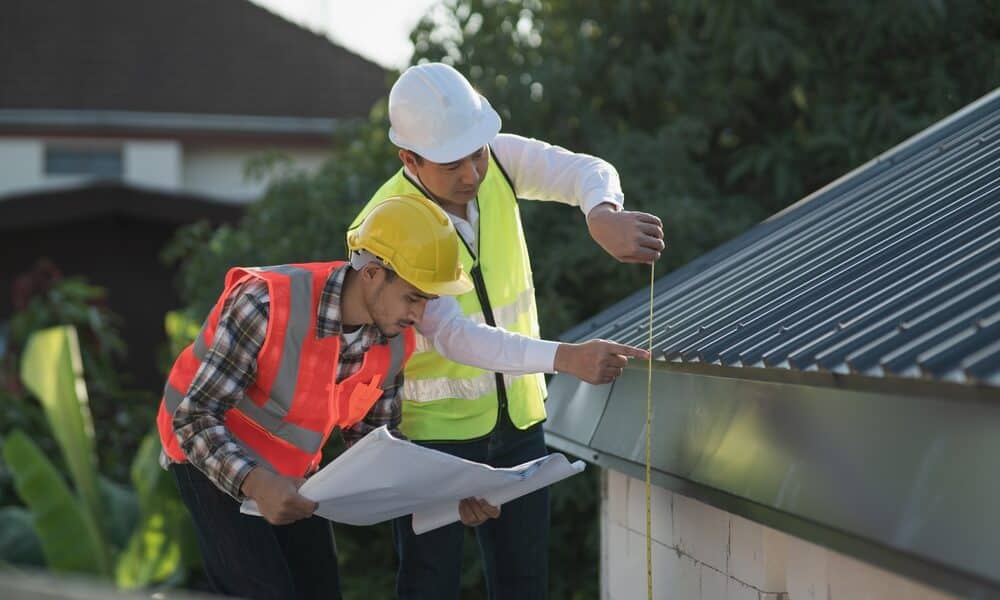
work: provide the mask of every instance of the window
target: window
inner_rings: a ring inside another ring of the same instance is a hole
[[[111,148],[61,147],[46,147],[45,156],[45,174],[50,175],[87,175],[99,178],[114,179],[120,179],[123,174],[123,164],[121,148]]]

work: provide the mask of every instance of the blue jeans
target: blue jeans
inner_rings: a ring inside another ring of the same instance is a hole
[[[484,564],[488,598],[492,600],[534,600],[547,598],[548,575],[549,498],[547,487],[503,505],[499,519],[492,519],[475,529]],[[442,600],[459,598],[462,551],[465,528],[460,522],[419,535],[413,534],[411,516],[394,520],[394,533],[399,564],[397,579],[397,595],[399,599]],[[489,436],[472,441],[444,443],[425,443],[421,445],[463,458],[499,467],[512,467],[546,454],[542,425],[538,424],[524,431],[515,429],[504,410],[499,423]]]
[[[169,468],[175,477],[183,501],[192,515],[207,576],[216,593],[246,598],[286,600],[299,598],[337,600],[341,598],[335,545],[331,523],[317,515],[285,526],[273,526],[262,518],[241,514],[238,502],[217,488],[199,471],[189,464],[174,464]]]

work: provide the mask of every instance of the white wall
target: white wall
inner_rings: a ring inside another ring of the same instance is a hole
[[[931,588],[678,494],[653,485],[651,492],[651,519],[654,599],[660,600],[921,600],[946,600],[953,597]],[[608,469],[602,472],[601,526],[602,530],[601,597],[606,600],[628,600],[647,597],[645,515],[645,482]]]
[[[245,168],[248,160],[265,154],[263,149],[240,147],[204,147],[185,150],[182,168],[182,187],[186,190],[207,195],[232,202],[247,202],[258,198],[267,186],[267,180],[256,181],[246,177]],[[291,160],[294,168],[315,171],[329,154],[325,150],[305,149],[282,150]]]
[[[26,189],[39,185],[43,179],[43,170],[44,147],[41,140],[24,138],[0,138],[0,197],[12,191]]]
[[[182,180],[181,167],[182,148],[180,142],[169,140],[137,140],[125,142],[123,149],[124,178],[127,183],[173,191],[178,189]]]
[[[248,160],[270,151],[266,145],[250,146],[215,145],[185,146],[176,140],[123,139],[119,140],[0,137],[0,197],[51,189],[70,188],[88,183],[93,177],[70,175],[53,176],[45,173],[45,145],[74,146],[84,148],[120,148],[122,153],[123,179],[127,184],[167,191],[189,192],[218,200],[243,203],[257,199],[266,187],[267,180],[253,180],[245,176],[245,166]],[[325,149],[291,147],[279,150],[290,158],[292,169],[315,171],[329,154]]]

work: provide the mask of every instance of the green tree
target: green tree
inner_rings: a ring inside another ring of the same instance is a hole
[[[942,0],[797,2],[773,0],[622,0],[614,3],[595,0],[449,0],[431,10],[411,34],[416,49],[411,62],[444,60],[462,71],[502,114],[505,131],[538,138],[609,159],[620,173],[628,207],[651,212],[663,218],[669,247],[657,269],[659,275],[680,266],[989,91],[1000,83],[1000,4],[995,0],[946,2]],[[200,319],[220,290],[223,272],[227,266],[342,257],[345,226],[379,184],[400,166],[386,137],[385,102],[375,106],[368,121],[341,135],[328,163],[316,177],[292,173],[271,187],[238,227],[188,229],[167,254],[185,261],[181,285],[191,304],[192,318]],[[524,201],[522,212],[533,260],[543,336],[550,337],[647,284],[649,268],[618,265],[587,237],[582,215],[574,209]],[[597,572],[596,478],[592,474],[553,489],[552,597],[597,597],[597,577],[579,577],[581,569]],[[392,577],[392,558],[379,551],[344,552],[345,589]],[[388,535],[339,527],[345,548],[371,548]],[[482,589],[477,563],[469,562],[462,590],[472,598]]]
[[[535,137],[609,159],[620,171],[628,206],[655,213],[664,220],[669,247],[659,268],[666,271],[685,263],[1000,85],[1000,3],[995,1],[785,2],[771,0],[671,1],[525,1],[455,0],[429,13],[413,34],[417,60],[443,60],[466,74],[505,118],[504,131]],[[645,284],[648,274],[643,268],[615,266],[581,231],[583,219],[575,212],[525,202],[522,209],[532,249],[544,335],[553,335]]]

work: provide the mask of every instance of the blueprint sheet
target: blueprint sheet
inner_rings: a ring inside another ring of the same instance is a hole
[[[497,506],[578,473],[585,469],[582,461],[570,463],[564,455],[556,453],[510,468],[497,468],[466,460],[393,437],[384,426],[367,435],[305,482],[300,489],[301,495],[319,503],[316,514],[333,521],[354,525],[369,525],[409,514],[413,514],[413,528],[417,535],[459,520],[458,501],[468,497],[482,498]],[[253,500],[244,501],[241,512],[259,515]]]

